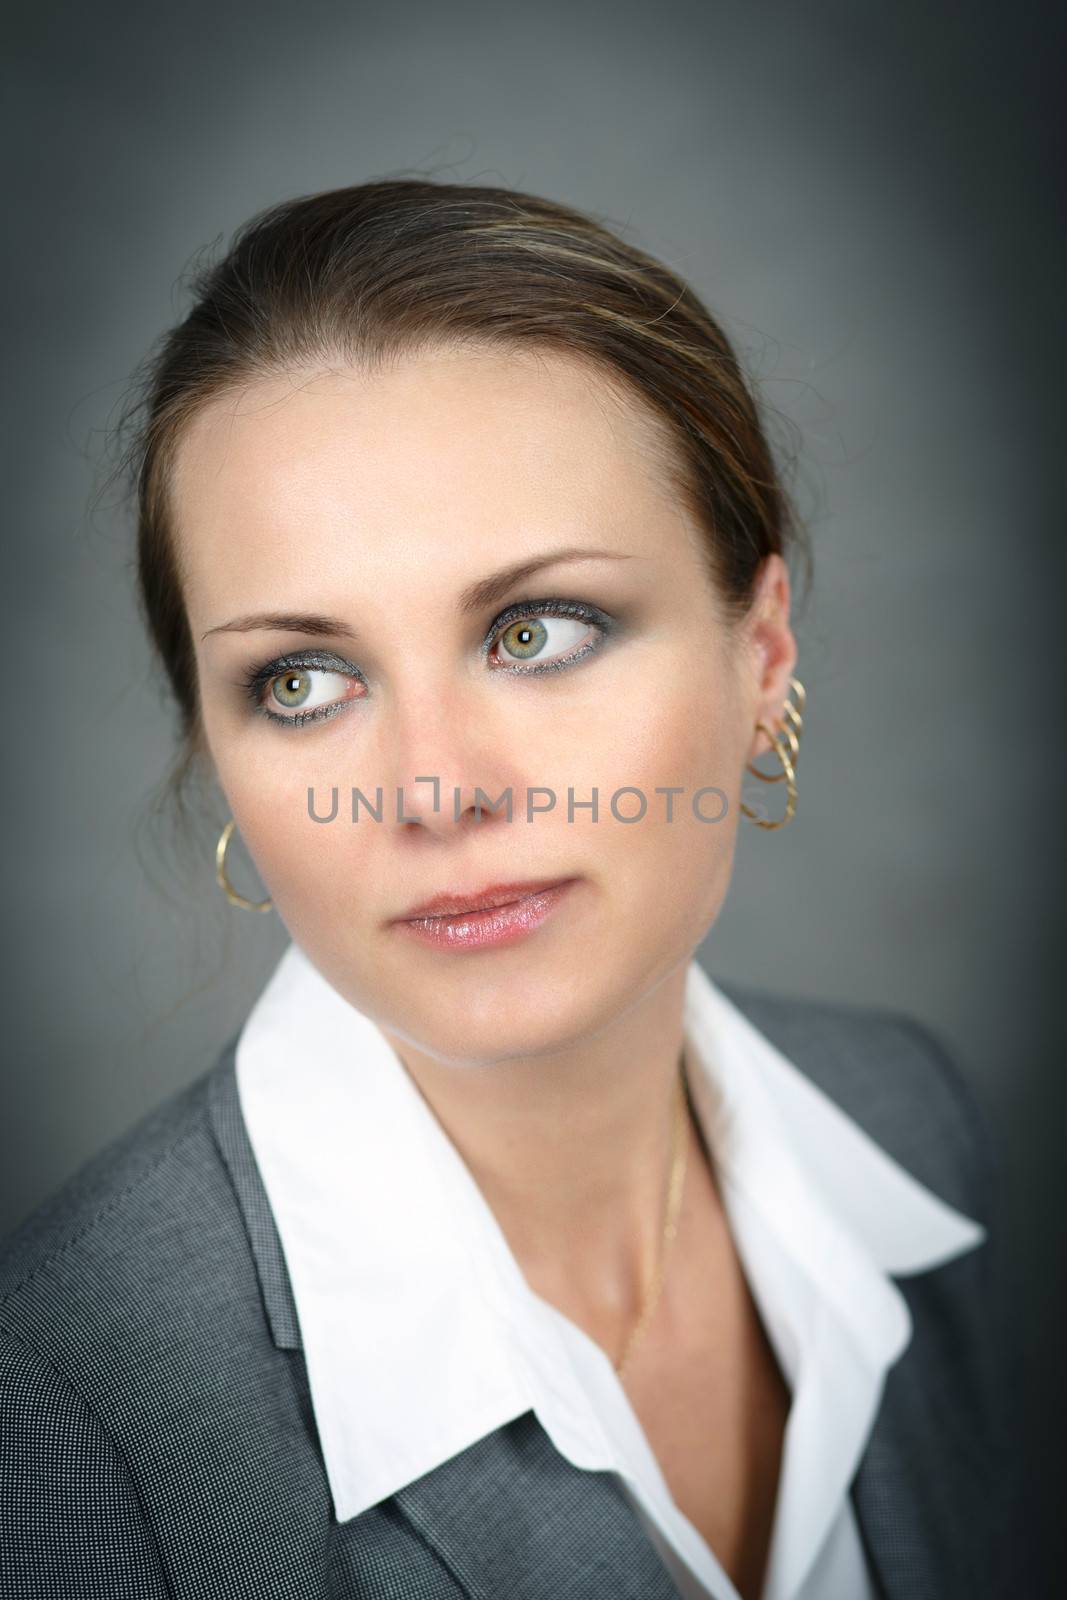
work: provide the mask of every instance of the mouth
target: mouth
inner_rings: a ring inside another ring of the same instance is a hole
[[[473,892],[448,892],[435,896],[392,923],[400,932],[436,947],[475,948],[513,943],[531,933],[551,915],[578,880],[573,878],[490,885]]]
[[[419,920],[436,916],[459,916],[469,912],[481,911],[512,903],[557,886],[570,880],[557,878],[488,884],[474,891],[444,891],[409,909],[397,921]]]

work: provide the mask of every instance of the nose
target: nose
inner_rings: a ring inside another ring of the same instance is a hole
[[[527,779],[515,751],[513,721],[510,737],[501,697],[473,689],[448,693],[429,692],[395,698],[382,715],[378,744],[380,758],[374,786],[382,785],[383,820],[402,832],[423,831],[443,837],[478,823],[503,822],[523,812]]]

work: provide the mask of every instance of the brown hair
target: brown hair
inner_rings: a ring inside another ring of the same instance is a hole
[[[223,259],[194,273],[192,308],[145,360],[119,431],[135,424],[133,443],[122,463],[137,499],[137,593],[149,633],[178,705],[182,743],[172,780],[179,787],[197,752],[200,736],[196,659],[182,595],[179,562],[168,506],[175,442],[185,422],[202,402],[255,377],[342,359],[369,369],[433,344],[553,348],[586,358],[613,384],[639,397],[660,441],[671,484],[705,533],[711,574],[729,617],[747,609],[762,559],[796,544],[812,568],[810,546],[791,514],[754,396],[726,335],[682,278],[590,217],[551,200],[509,189],[395,177],[287,200],[256,215],[239,229]]]

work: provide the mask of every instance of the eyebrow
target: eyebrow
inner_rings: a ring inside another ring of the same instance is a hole
[[[629,553],[577,547],[568,547],[512,564],[469,585],[460,594],[458,608],[461,615],[473,614],[503,598],[513,586],[546,567],[567,562],[595,560],[627,560],[632,558]],[[314,636],[338,636],[353,639],[357,636],[344,621],[318,613],[303,614],[279,611],[264,611],[242,616],[208,630],[201,636],[202,640],[215,633],[265,630],[302,633]]]

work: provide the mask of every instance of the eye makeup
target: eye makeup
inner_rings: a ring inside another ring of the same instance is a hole
[[[480,655],[491,664],[492,671],[527,677],[568,670],[586,657],[599,652],[618,626],[616,619],[592,603],[556,597],[515,601],[497,616],[481,642]],[[237,680],[254,711],[276,724],[300,726],[323,720],[343,710],[353,702],[364,699],[369,688],[365,675],[355,664],[333,652],[313,649],[290,652],[253,665]],[[489,654],[500,637],[516,622],[555,617],[588,623],[598,637],[588,637],[573,650],[540,663],[524,664],[518,660],[501,663]],[[325,672],[351,679],[363,686],[363,693],[349,694],[309,710],[288,714],[267,708],[265,694],[275,680],[287,674]]]
[[[514,602],[495,618],[482,643],[481,650],[483,657],[487,657],[492,646],[515,622],[542,617],[553,617],[588,622],[602,637],[584,642],[578,649],[531,666],[525,666],[514,660],[502,665],[497,662],[492,670],[528,676],[568,669],[587,656],[598,651],[615,629],[615,619],[591,603],[557,598],[525,600]]]
[[[355,699],[363,699],[365,695],[346,696],[306,711],[297,711],[290,715],[272,711],[264,704],[264,693],[275,680],[286,675],[308,672],[326,672],[353,679],[367,688],[366,681],[358,666],[331,652],[311,649],[280,655],[260,664],[254,663],[238,680],[254,711],[276,724],[301,726],[309,722],[324,720],[342,710]]]

